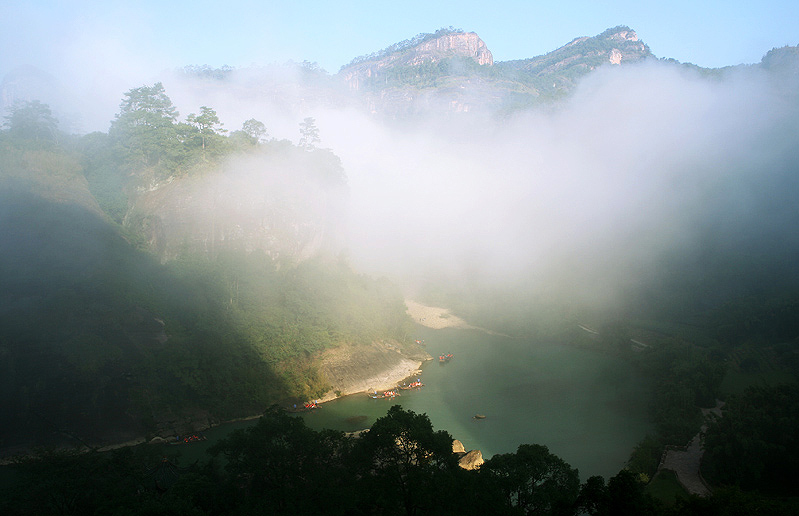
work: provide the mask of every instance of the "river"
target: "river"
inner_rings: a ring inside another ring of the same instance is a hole
[[[475,330],[451,329],[436,330],[419,327],[417,337],[423,339],[430,354],[453,353],[453,359],[443,365],[436,361],[424,363],[421,376],[425,386],[417,391],[402,391],[402,397],[375,401],[364,394],[351,395],[326,403],[320,409],[303,415],[308,426],[317,430],[325,427],[346,431],[367,428],[394,404],[429,416],[435,428],[446,430],[463,443],[467,450],[480,449],[486,459],[495,454],[513,452],[523,443],[541,444],[579,470],[583,480],[592,475],[613,476],[623,467],[636,443],[652,428],[647,414],[648,382],[627,362],[617,357],[572,346],[508,338]],[[223,425],[208,431],[209,445],[234,429],[248,426],[253,422],[241,422]],[[206,442],[184,448],[185,452],[200,452],[207,447]],[[474,420],[474,414],[486,415],[486,419]]]

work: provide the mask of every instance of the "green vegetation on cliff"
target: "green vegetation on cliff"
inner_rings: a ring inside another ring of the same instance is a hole
[[[276,155],[293,175],[324,190],[341,187],[345,180],[339,159],[331,151],[296,147],[288,142],[258,142],[266,129],[252,121],[232,143],[220,132],[209,107],[196,117],[194,128],[175,122],[176,113],[161,85],[129,91],[110,134],[93,133],[79,139],[54,132],[54,121],[40,104],[21,107],[9,117],[9,130],[0,134],[0,234],[5,246],[0,258],[0,353],[2,359],[2,421],[1,448],[78,442],[96,444],[124,440],[154,432],[172,432],[185,423],[201,424],[260,412],[268,405],[288,396],[318,397],[329,387],[317,368],[317,352],[342,343],[369,343],[378,339],[404,339],[409,332],[401,293],[390,283],[355,274],[343,258],[321,255],[313,259],[284,255],[278,263],[263,250],[219,243],[211,254],[188,244],[165,260],[153,246],[146,222],[164,223],[145,211],[140,219],[130,215],[140,196],[157,185],[207,175],[234,153]],[[137,206],[139,215],[153,205]],[[286,228],[297,222],[282,220]]]

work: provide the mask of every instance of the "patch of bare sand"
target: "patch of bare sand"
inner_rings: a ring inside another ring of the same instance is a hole
[[[394,389],[404,380],[412,376],[416,376],[421,374],[421,362],[408,359],[402,359],[400,363],[390,369],[381,371],[368,377],[342,387],[344,389],[339,391],[341,396],[357,393],[365,392],[384,391]],[[337,397],[335,392],[329,392],[322,398],[321,402],[329,401]]]
[[[429,306],[410,300],[405,300],[407,312],[416,323],[434,329],[453,328],[470,329],[476,329],[462,319],[452,314],[450,310],[445,308]]]
[[[320,401],[328,401],[337,397],[337,393],[342,396],[355,393],[388,390],[396,387],[401,381],[419,374],[422,362],[431,358],[426,352],[420,349],[413,350],[403,349],[396,343],[385,341],[362,346],[347,344],[325,351],[322,357],[321,370],[332,388]]]

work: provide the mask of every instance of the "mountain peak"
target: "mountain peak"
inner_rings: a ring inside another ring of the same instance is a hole
[[[508,67],[522,70],[532,75],[541,77],[556,74],[563,75],[564,71],[572,69],[570,81],[606,63],[618,65],[624,62],[635,62],[646,58],[652,55],[647,45],[640,40],[636,32],[627,26],[620,25],[609,29],[594,37],[578,37],[561,47],[544,55],[523,60],[511,61],[505,63]]]
[[[608,29],[596,37],[601,38],[622,41],[628,41],[635,42],[639,41],[637,33],[629,27],[621,25]]]
[[[473,32],[461,32],[444,34],[436,38],[423,42],[415,48],[416,57],[413,64],[420,64],[424,62],[433,62],[450,57],[463,57],[470,58],[481,65],[493,65],[493,55],[478,35]]]
[[[354,59],[351,63],[342,67],[339,73],[352,88],[357,90],[364,79],[372,78],[384,69],[436,63],[451,58],[463,58],[472,60],[479,65],[494,65],[493,55],[476,33],[452,29],[441,29],[431,34],[420,34],[413,38],[393,45],[379,52]]]

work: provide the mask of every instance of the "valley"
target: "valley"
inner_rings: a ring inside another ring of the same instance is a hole
[[[694,514],[704,502],[716,507],[772,505],[787,515],[795,506],[799,299],[798,175],[799,50],[792,45],[766,51],[760,62],[711,69],[657,57],[636,31],[622,24],[524,60],[498,61],[477,33],[450,28],[416,36],[354,59],[332,75],[310,62],[244,67],[191,66],[163,71],[157,80],[117,92],[119,107],[103,130],[83,130],[55,94],[52,105],[29,96],[56,86],[28,68],[8,75],[2,83],[3,128],[0,137],[0,449],[4,462],[1,513],[106,513],[116,499],[178,514],[337,511],[315,493],[342,493],[342,514],[422,513],[507,513],[610,514],[631,499],[638,504],[631,514]],[[703,498],[689,498],[677,477],[657,470],[666,449],[686,446],[704,425]],[[452,437],[484,455],[485,465],[468,472],[455,468]],[[426,384],[391,401],[367,396],[417,376]],[[164,444],[203,431],[209,440],[178,446]],[[315,399],[323,405],[298,415],[285,413]],[[723,400],[722,418],[706,416]],[[57,494],[44,497],[36,477]],[[547,509],[524,508],[529,498]],[[542,470],[553,478],[530,480]]]

